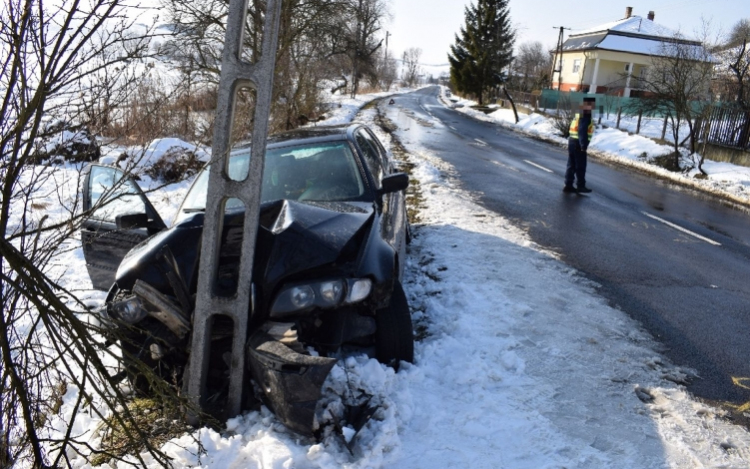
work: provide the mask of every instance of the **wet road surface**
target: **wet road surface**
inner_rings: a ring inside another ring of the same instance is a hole
[[[594,192],[588,195],[562,194],[567,150],[465,116],[438,103],[436,86],[397,97],[395,105],[380,104],[390,120],[397,124],[401,141],[418,145],[453,165],[462,188],[478,195],[479,203],[524,227],[535,242],[558,253],[566,263],[600,285],[599,293],[637,320],[665,346],[665,353],[677,365],[695,368],[701,376],[687,387],[699,397],[737,403],[750,401],[750,391],[734,385],[731,377],[750,378],[750,216],[747,211],[695,191],[682,188],[637,172],[608,165],[589,157],[587,184]]]

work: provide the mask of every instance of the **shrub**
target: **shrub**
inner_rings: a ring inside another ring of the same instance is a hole
[[[677,172],[681,171],[680,167],[675,165],[675,160],[676,160],[674,152],[669,153],[653,157],[650,161],[651,163],[670,171]]]
[[[575,116],[575,113],[568,97],[561,97],[558,103],[558,108],[557,112],[553,117],[553,127],[559,132],[562,137],[567,139],[569,136],[570,126]]]
[[[97,161],[102,154],[98,143],[85,127],[73,125],[64,121],[59,121],[47,126],[41,133],[41,137],[37,140],[33,161],[37,163],[63,164],[65,162],[86,162]]]
[[[173,183],[194,175],[201,169],[204,164],[196,155],[193,151],[180,147],[172,147],[166,152],[150,167],[144,172],[153,178],[168,183]]]

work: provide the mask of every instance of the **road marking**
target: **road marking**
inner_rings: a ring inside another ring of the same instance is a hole
[[[694,237],[705,242],[715,246],[721,246],[721,244],[708,238],[702,236],[696,233],[686,229],[668,221],[654,215],[650,214],[646,212],[641,212],[646,216],[662,223],[684,233]]]
[[[750,378],[736,377],[732,377],[732,381],[734,385],[747,390],[750,390],[750,385],[742,383],[750,383]],[[731,407],[735,407],[736,411],[742,413],[747,412],[750,408],[750,401],[740,405],[727,404]]]
[[[506,169],[516,172],[520,172],[517,168],[507,165],[504,164],[493,160],[492,163]]]
[[[451,126],[448,127],[455,131],[457,131],[457,129],[455,127]]]
[[[522,160],[528,164],[538,168],[549,173],[553,173],[553,171],[549,169],[535,163],[528,160]]]
[[[485,142],[477,138],[473,139],[480,144],[484,146],[485,146],[489,145]]]

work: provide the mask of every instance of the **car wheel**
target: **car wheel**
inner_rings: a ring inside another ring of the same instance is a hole
[[[407,299],[400,282],[396,281],[393,290],[389,307],[376,311],[376,356],[379,361],[397,369],[399,361],[413,362],[414,354],[414,344],[411,317]]]

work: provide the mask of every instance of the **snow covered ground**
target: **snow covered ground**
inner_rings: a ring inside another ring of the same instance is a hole
[[[344,436],[328,431],[321,442],[304,439],[284,428],[266,408],[230,419],[225,433],[204,429],[165,444],[164,450],[174,458],[174,467],[231,468],[603,468],[639,468],[750,467],[750,433],[721,419],[721,411],[696,401],[677,383],[692,372],[672,364],[658,353],[658,346],[637,324],[595,294],[595,286],[535,244],[522,231],[503,218],[483,209],[451,179],[452,168],[421,146],[405,142],[424,200],[407,264],[405,285],[418,335],[415,364],[403,366],[398,373],[364,356],[347,357],[337,364],[325,386],[324,406],[331,413],[365,393],[378,408],[370,422],[355,436],[349,422],[344,422]],[[67,253],[64,262],[71,282],[88,282],[80,248]],[[151,197],[159,211],[178,204],[185,185],[154,192]],[[331,122],[347,122],[369,98],[342,101]],[[95,440],[96,418],[81,414],[76,429]],[[609,144],[595,138],[594,147],[639,152],[641,142]],[[374,125],[375,110],[361,112],[358,119],[371,124],[387,147],[393,142]],[[541,116],[531,117],[518,127],[546,133]],[[91,293],[90,302],[101,301],[101,296]]]

